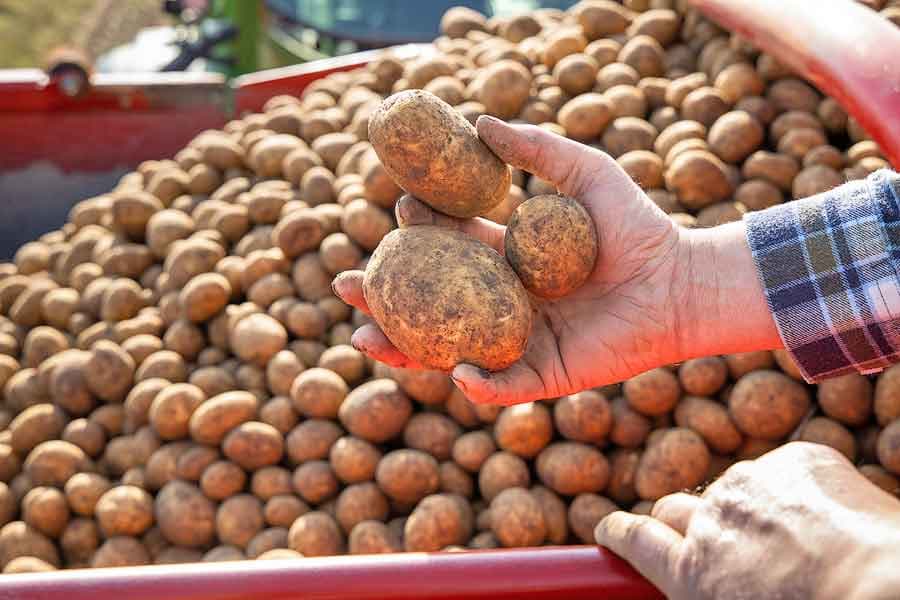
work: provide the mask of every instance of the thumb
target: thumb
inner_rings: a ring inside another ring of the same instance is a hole
[[[602,188],[605,193],[628,190],[636,187],[631,179],[612,157],[605,153],[533,125],[511,125],[489,115],[478,117],[476,124],[478,135],[492,150],[503,161],[552,183],[564,194],[583,201],[587,199],[590,192]]]
[[[606,516],[596,527],[595,536],[598,544],[607,548],[628,562],[640,573],[663,592],[670,595],[675,581],[674,570],[683,537],[665,524],[651,517],[618,511]]]

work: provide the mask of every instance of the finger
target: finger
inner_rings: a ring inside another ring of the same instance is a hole
[[[419,369],[423,368],[419,363],[400,352],[377,326],[370,323],[358,328],[351,337],[351,344],[354,348],[372,358],[393,367]]]
[[[640,573],[663,592],[672,589],[674,582],[674,571],[678,551],[683,540],[682,536],[665,524],[649,516],[631,514],[626,512],[618,511],[607,515],[596,527],[595,536],[597,543],[607,548],[627,561]]]
[[[691,518],[698,507],[702,502],[701,498],[685,493],[674,493],[660,499],[655,502],[651,512],[651,516],[661,521],[682,535],[686,533]]]
[[[506,369],[492,373],[471,364],[459,364],[452,370],[451,377],[457,386],[471,402],[484,404],[512,405],[541,399],[548,397],[542,380],[535,370],[521,360]]]
[[[591,190],[602,188],[610,195],[615,196],[617,191],[633,190],[635,184],[619,165],[607,154],[533,125],[510,125],[487,114],[478,118],[476,125],[479,136],[502,160],[516,167],[533,174],[554,184],[563,194],[579,199],[586,198]]]
[[[364,271],[358,270],[349,270],[340,273],[332,280],[332,289],[337,296],[346,303],[357,308],[369,316],[371,314],[363,293],[363,287]]]
[[[433,225],[458,230],[490,246],[502,255],[504,246],[505,227],[482,218],[462,219],[445,215],[434,210],[423,202],[412,196],[405,195],[398,202],[395,208],[395,212],[398,223],[401,228],[418,225]]]

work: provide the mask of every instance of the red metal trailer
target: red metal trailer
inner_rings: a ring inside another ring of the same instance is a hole
[[[270,96],[299,92],[311,81],[335,71],[355,68],[372,59],[368,52],[313,64],[259,73],[238,79],[233,89],[217,78],[190,74],[156,75],[150,78],[94,76],[89,92],[79,99],[65,95],[63,84],[36,71],[0,72],[0,139],[9,140],[0,157],[0,249],[8,257],[18,244],[60,224],[73,201],[108,189],[117,177],[143,160],[170,156],[204,128],[221,127],[233,114],[258,109]],[[650,599],[662,596],[624,562],[602,549],[583,546],[452,553],[396,555],[87,570],[13,576],[0,583],[0,597],[11,600],[57,597],[97,600],[125,596],[132,600],[164,598],[197,600],[258,597],[270,599],[465,598],[565,598]],[[900,49],[900,32],[871,11],[849,0],[813,4],[803,0],[690,0],[721,25],[741,33],[841,102],[867,129],[896,168],[900,168]],[[403,47],[410,54],[423,51],[421,47]]]

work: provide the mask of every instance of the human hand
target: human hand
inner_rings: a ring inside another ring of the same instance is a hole
[[[732,466],[700,496],[678,493],[663,497],[654,504],[651,517],[616,511],[603,519],[595,531],[597,542],[622,556],[671,599],[754,598],[866,599],[896,597],[900,559],[900,501],[868,481],[837,451],[823,445],[795,442],[781,447],[753,461],[745,461]]]
[[[523,358],[508,368],[491,374],[472,365],[459,364],[450,375],[470,401],[511,404],[564,395],[622,380],[661,365],[712,352],[709,343],[723,333],[711,316],[722,317],[719,307],[709,311],[709,287],[721,288],[721,274],[702,271],[713,265],[733,279],[735,269],[746,269],[756,294],[755,306],[774,332],[741,229],[719,237],[731,243],[707,239],[677,227],[607,154],[531,125],[509,125],[492,117],[481,117],[476,124],[480,138],[505,162],[553,183],[564,194],[582,203],[594,221],[599,236],[599,252],[595,268],[584,285],[569,296],[552,301],[536,300],[534,326]],[[400,227],[428,224],[460,229],[502,253],[505,228],[484,219],[458,219],[439,214],[415,198],[403,197],[395,208]],[[374,324],[362,326],[351,338],[355,348],[388,365],[410,368],[419,366],[400,352]],[[363,271],[347,271],[335,278],[333,289],[345,301],[368,313],[362,290]],[[732,320],[760,332],[757,321],[747,321],[746,304],[740,319]],[[742,253],[722,252],[722,248],[742,245]],[[706,317],[705,335],[693,326]],[[739,349],[748,342],[747,335],[737,335]],[[717,254],[718,260],[697,254]]]

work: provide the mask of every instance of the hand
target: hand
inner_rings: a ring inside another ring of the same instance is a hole
[[[560,396],[623,380],[654,367],[711,352],[710,342],[718,343],[723,333],[716,319],[725,313],[707,306],[713,296],[717,299],[723,280],[734,279],[735,269],[744,269],[755,294],[754,301],[741,304],[740,318],[729,319],[732,329],[740,323],[749,331],[736,332],[730,345],[743,349],[764,331],[777,337],[741,230],[721,236],[729,245],[697,236],[677,227],[607,154],[530,125],[509,125],[488,116],[477,120],[478,135],[503,161],[553,183],[562,193],[581,202],[594,220],[599,239],[599,254],[594,271],[582,287],[563,299],[538,302],[533,328],[523,359],[503,371],[491,373],[467,364],[458,365],[450,376],[471,401],[510,404]],[[401,228],[429,223],[461,230],[502,252],[505,228],[483,219],[458,219],[439,214],[414,198],[404,197],[395,208]],[[411,368],[420,366],[399,352],[375,325],[365,325],[354,334],[352,344],[362,352],[389,365]],[[335,278],[333,289],[345,301],[368,313],[362,290],[362,271],[348,271]],[[768,329],[760,327],[748,305],[768,321]],[[699,272],[714,265],[724,274]],[[697,324],[701,314],[708,321],[702,332]],[[720,257],[697,256],[700,252]]]
[[[838,452],[826,446],[799,442],[785,445],[757,459],[733,465],[699,497],[678,492],[656,501],[650,517],[619,512],[607,516],[595,529],[598,543],[621,555],[671,599],[754,598],[832,598],[851,599],[896,597],[900,562],[900,501],[868,481]]]

